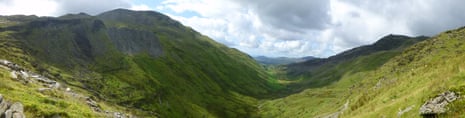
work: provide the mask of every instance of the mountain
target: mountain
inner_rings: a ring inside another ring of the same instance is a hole
[[[297,66],[301,68],[308,68],[304,71],[294,72],[289,72],[290,77],[296,77],[294,83],[300,84],[291,84],[287,86],[303,89],[297,93],[285,97],[264,102],[262,105],[260,114],[263,116],[274,117],[286,117],[290,116],[297,117],[463,117],[463,109],[464,99],[458,98],[464,91],[464,85],[462,84],[464,80],[463,63],[460,61],[465,58],[462,53],[465,49],[463,39],[465,32],[465,28],[458,29],[444,32],[436,36],[426,39],[420,37],[420,40],[413,38],[417,43],[402,46],[393,50],[385,50],[376,52],[370,51],[361,51],[364,52],[373,52],[369,54],[358,52],[356,48],[329,58],[343,57],[352,54],[364,54],[361,56],[348,56],[353,58],[347,61],[335,61],[329,63],[331,59],[327,59],[318,63],[309,61],[303,63],[289,65],[290,71],[294,70],[293,66]],[[393,39],[388,36],[377,42],[377,43],[385,39]],[[368,47],[372,47],[375,45],[361,47]],[[391,42],[383,44],[393,44]]]
[[[297,63],[306,61],[314,59],[318,59],[317,58],[310,56],[298,58],[282,57],[271,57],[261,56],[257,56],[253,58],[261,64],[270,65],[284,65],[293,63]]]
[[[0,94],[14,97],[6,98],[24,103],[25,113],[28,117],[49,117],[53,116],[70,117],[102,117],[105,113],[92,111],[84,103],[91,104],[92,108],[96,107],[106,110],[119,110],[141,117],[251,117],[257,115],[255,105],[259,98],[264,98],[274,91],[280,89],[280,85],[270,79],[270,75],[248,55],[220,44],[184,25],[160,13],[151,11],[134,11],[122,9],[117,9],[93,16],[84,13],[76,14],[70,14],[59,17],[15,16],[0,16],[0,59],[5,59],[24,67],[16,71],[35,73],[68,86],[62,90],[58,89],[46,94],[37,92],[34,84],[19,84],[9,79],[8,69],[4,70],[0,69],[1,74],[0,79],[8,83],[0,83]],[[79,94],[91,96],[84,101],[67,94],[69,88]],[[76,109],[82,112],[69,112]],[[16,73],[12,69],[10,73]]]
[[[354,87],[356,83],[362,81],[366,77],[358,74],[369,71],[373,71],[381,67],[388,61],[393,58],[412,45],[422,42],[428,38],[423,36],[415,37],[411,37],[399,35],[389,35],[380,39],[373,44],[357,47],[343,52],[327,58],[317,59],[282,66],[278,71],[278,75],[286,86],[289,93],[284,97],[265,102],[262,105],[262,109],[267,109],[262,111],[261,110],[261,115],[269,117],[286,117],[290,116],[301,117],[323,117],[326,113],[335,112],[347,103],[347,96],[354,94],[359,95],[356,93],[347,92],[347,89]],[[305,107],[307,106],[317,106],[315,107]]]
[[[465,93],[465,65],[463,61],[465,57],[465,27],[448,31],[432,37],[413,37],[398,35],[387,35],[373,44],[351,49],[327,58],[318,58],[290,64],[265,67],[259,64],[254,58],[235,49],[226,47],[163,14],[152,11],[134,11],[122,9],[117,9],[94,16],[83,13],[66,15],[58,17],[43,17],[19,15],[11,16],[0,16],[0,116],[55,117],[172,117],[176,118],[195,117],[223,117],[227,118],[246,117],[305,117],[464,117],[465,101],[462,94]]]
[[[291,64],[287,67],[292,70],[293,74],[299,74],[304,73],[300,70],[306,71],[304,70],[313,70],[322,66],[323,65],[327,64],[329,65],[333,64],[337,64],[362,56],[364,56],[383,51],[397,50],[401,50],[409,46],[425,39],[429,37],[422,36],[416,37],[411,37],[400,35],[392,35],[392,34],[382,38],[373,44],[371,45],[367,45],[354,48],[335,55],[327,58],[311,60],[306,61],[301,63],[297,63]]]
[[[292,86],[294,87],[303,88],[311,86],[312,87],[319,87],[327,85],[335,81],[339,80],[341,76],[348,72],[357,72],[362,71],[371,70],[375,69],[383,64],[391,58],[397,55],[406,48],[412,45],[422,41],[428,38],[423,36],[415,37],[411,37],[399,35],[389,35],[380,39],[376,42],[374,44],[357,47],[343,52],[327,58],[315,59],[299,63],[295,63],[284,66],[282,70],[286,72],[287,79],[294,80],[299,80],[301,82],[294,83],[300,86]]]

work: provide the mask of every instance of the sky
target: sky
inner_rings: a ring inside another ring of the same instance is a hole
[[[301,57],[306,56],[327,57],[358,46],[370,44],[389,34],[398,34],[412,36],[417,36],[421,35],[432,36],[447,30],[465,26],[465,0],[460,0],[0,0],[0,15],[9,15],[20,14],[44,16],[59,16],[68,13],[78,13],[82,12],[94,15],[117,8],[123,8],[135,10],[151,10],[161,12],[215,40],[232,48],[236,48],[253,56],[286,57]]]

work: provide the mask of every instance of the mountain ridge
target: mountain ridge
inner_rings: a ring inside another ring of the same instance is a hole
[[[427,39],[428,37],[423,36],[411,37],[400,35],[395,35],[391,34],[381,38],[381,39],[370,45],[366,45],[358,47],[353,48],[335,55],[325,58],[320,59],[310,60],[304,62],[291,64],[286,67],[295,73],[291,73],[291,75],[296,75],[304,73],[297,70],[311,70],[315,68],[317,68],[322,65],[330,63],[335,64],[339,63],[343,61],[350,60],[357,57],[371,54],[377,52],[387,50],[395,50],[399,48],[405,48],[405,47],[420,41]],[[407,40],[409,39],[413,39],[411,40]]]

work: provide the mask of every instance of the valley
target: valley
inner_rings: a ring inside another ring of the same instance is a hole
[[[320,118],[353,117],[463,117],[465,100],[462,95],[465,91],[464,54],[465,28],[460,28],[444,32],[432,37],[421,36],[413,37],[392,34],[383,37],[373,44],[357,47],[326,58],[283,58],[273,59],[262,57],[262,61],[257,61],[252,57],[238,50],[219,43],[165,15],[154,11],[135,11],[123,9],[117,9],[96,15],[89,15],[84,13],[63,15],[59,17],[43,17],[19,15],[11,16],[0,16],[0,57],[2,63],[0,67],[0,95],[3,99],[24,104],[24,115],[28,117],[161,117],[180,118],[215,117],[236,118],[253,117],[276,118],[300,117],[304,118],[315,117]],[[436,98],[442,101],[447,100],[446,104],[435,109],[437,103]]]

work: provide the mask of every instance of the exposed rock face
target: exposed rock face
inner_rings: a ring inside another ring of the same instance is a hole
[[[109,28],[108,30],[108,34],[113,43],[115,44],[117,49],[122,52],[129,55],[132,55],[145,52],[149,53],[152,57],[157,57],[161,55],[162,53],[162,47],[156,35],[152,32],[145,31],[126,28]]]
[[[18,102],[12,104],[8,101],[3,99],[3,97],[0,93],[0,117],[3,118],[26,118],[26,117],[23,112],[24,108],[22,104]]]
[[[3,96],[1,100],[0,98],[0,115],[1,117],[8,108],[10,103],[5,100],[3,100]]]
[[[428,101],[420,107],[420,115],[426,116],[435,115],[441,114],[446,112],[447,110],[446,106],[450,103],[458,99],[459,97],[459,95],[457,93],[448,91],[438,95],[438,96]]]
[[[92,99],[88,97],[86,99],[86,103],[90,106],[93,111],[98,112],[102,112],[103,111],[101,107],[99,106],[97,102]]]

